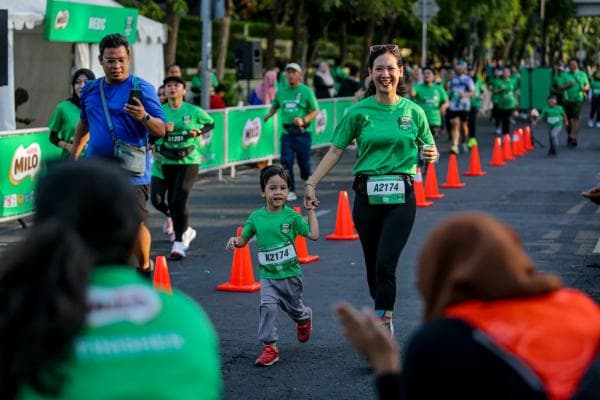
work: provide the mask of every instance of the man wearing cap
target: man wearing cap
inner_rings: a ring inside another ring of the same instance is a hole
[[[269,111],[264,117],[265,122],[280,109],[284,132],[281,136],[281,164],[289,171],[291,178],[291,184],[288,201],[296,200],[295,186],[293,168],[294,154],[297,158],[302,180],[307,180],[311,173],[310,161],[311,141],[311,135],[307,129],[310,123],[317,115],[319,111],[317,101],[312,89],[301,83],[302,75],[302,68],[296,63],[290,63],[285,66],[285,71],[289,86],[280,88],[276,94]]]
[[[86,152],[86,158],[100,157],[120,160],[124,169],[130,173],[131,181],[135,188],[138,200],[137,208],[144,221],[148,215],[147,204],[149,196],[150,172],[151,158],[146,151],[150,134],[159,138],[165,135],[164,115],[154,87],[148,82],[129,73],[131,58],[128,40],[121,34],[108,34],[99,43],[99,61],[106,76],[88,82],[82,90],[80,98],[81,110],[80,120],[76,129],[72,153],[72,157],[76,160],[88,140],[89,142]],[[150,257],[151,235],[144,222],[142,222],[133,252],[138,262],[138,268],[149,277],[151,269]],[[136,205],[123,205],[123,207],[133,207]]]
[[[167,189],[169,214],[171,218],[174,232],[172,248],[170,255],[172,259],[181,259],[185,257],[191,242],[196,236],[196,231],[189,225],[187,203],[189,195],[197,178],[200,163],[199,136],[206,134],[214,128],[214,120],[201,108],[183,101],[186,87],[185,83],[180,76],[170,76],[164,79],[165,93],[168,101],[162,107],[167,120],[166,134],[160,143],[156,143],[157,157],[160,161],[162,172]]]

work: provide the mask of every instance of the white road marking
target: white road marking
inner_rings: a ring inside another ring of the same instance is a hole
[[[546,239],[558,239],[560,236],[562,232],[561,230],[550,230],[541,238]]]
[[[319,217],[327,214],[331,212],[331,210],[327,209],[323,210],[321,210],[316,212],[316,216]]]
[[[568,210],[567,210],[566,214],[578,214],[588,202],[589,201],[583,200],[585,201],[582,201],[578,204],[572,207]]]
[[[592,253],[596,254],[600,254],[600,237],[599,237],[595,247],[592,252]]]

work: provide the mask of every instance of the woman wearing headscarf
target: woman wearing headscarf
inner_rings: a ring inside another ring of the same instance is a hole
[[[346,335],[359,351],[367,356],[377,374],[377,386],[380,399],[431,399],[436,398],[459,399],[596,399],[600,390],[600,308],[590,297],[578,291],[564,288],[558,276],[537,272],[514,231],[490,216],[478,212],[453,217],[435,229],[428,239],[420,255],[418,270],[418,288],[424,300],[424,323],[409,341],[401,368],[396,345],[378,326],[375,318],[365,313],[359,313],[347,304],[339,305],[338,310]]]
[[[72,79],[72,92],[71,97],[61,102],[57,105],[48,125],[50,132],[50,142],[56,146],[63,149],[62,154],[62,158],[68,158],[73,141],[76,127],[80,118],[80,93],[85,84],[90,80],[95,80],[95,75],[91,70],[83,68],[76,71]]]
[[[329,66],[327,62],[321,62],[316,73],[313,81],[313,85],[315,90],[315,94],[317,98],[330,98],[335,96],[335,82],[331,74]]]
[[[277,90],[275,86],[277,78],[277,74],[274,70],[270,70],[265,73],[263,80],[254,90],[249,97],[249,103],[252,105],[270,105],[274,98]]]

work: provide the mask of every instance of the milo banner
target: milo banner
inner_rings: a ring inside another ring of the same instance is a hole
[[[332,101],[319,101],[319,114],[311,121],[310,128],[312,139],[312,145],[320,145],[329,143],[334,129],[334,117],[335,103]]]
[[[229,109],[227,114],[228,122],[228,126],[227,163],[233,163],[246,160],[269,157],[275,155],[274,136],[274,125],[275,117],[266,122],[263,121],[263,116],[268,112],[268,107],[252,108],[245,108]]]
[[[49,133],[46,129],[31,133],[15,134],[0,136],[0,218],[15,216],[32,212],[35,196],[35,185],[47,161],[60,158],[61,150],[49,142]]]
[[[120,33],[126,36],[130,43],[135,43],[137,38],[137,24],[138,10],[134,8],[110,7],[64,1],[48,0],[46,10],[44,25],[44,38],[51,41],[98,43],[106,35],[112,33]]]
[[[207,134],[199,136],[200,170],[204,170],[225,165],[224,154],[225,130],[225,111],[208,111],[209,115],[214,119],[215,128]]]

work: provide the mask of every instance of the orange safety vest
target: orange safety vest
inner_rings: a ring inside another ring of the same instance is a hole
[[[571,289],[561,289],[550,294],[525,298],[491,301],[467,301],[445,308],[444,317],[460,319],[483,332],[499,347],[510,353],[530,368],[538,377],[542,383],[550,400],[570,399],[575,393],[589,367],[600,351],[600,307],[590,298],[581,292]]]

